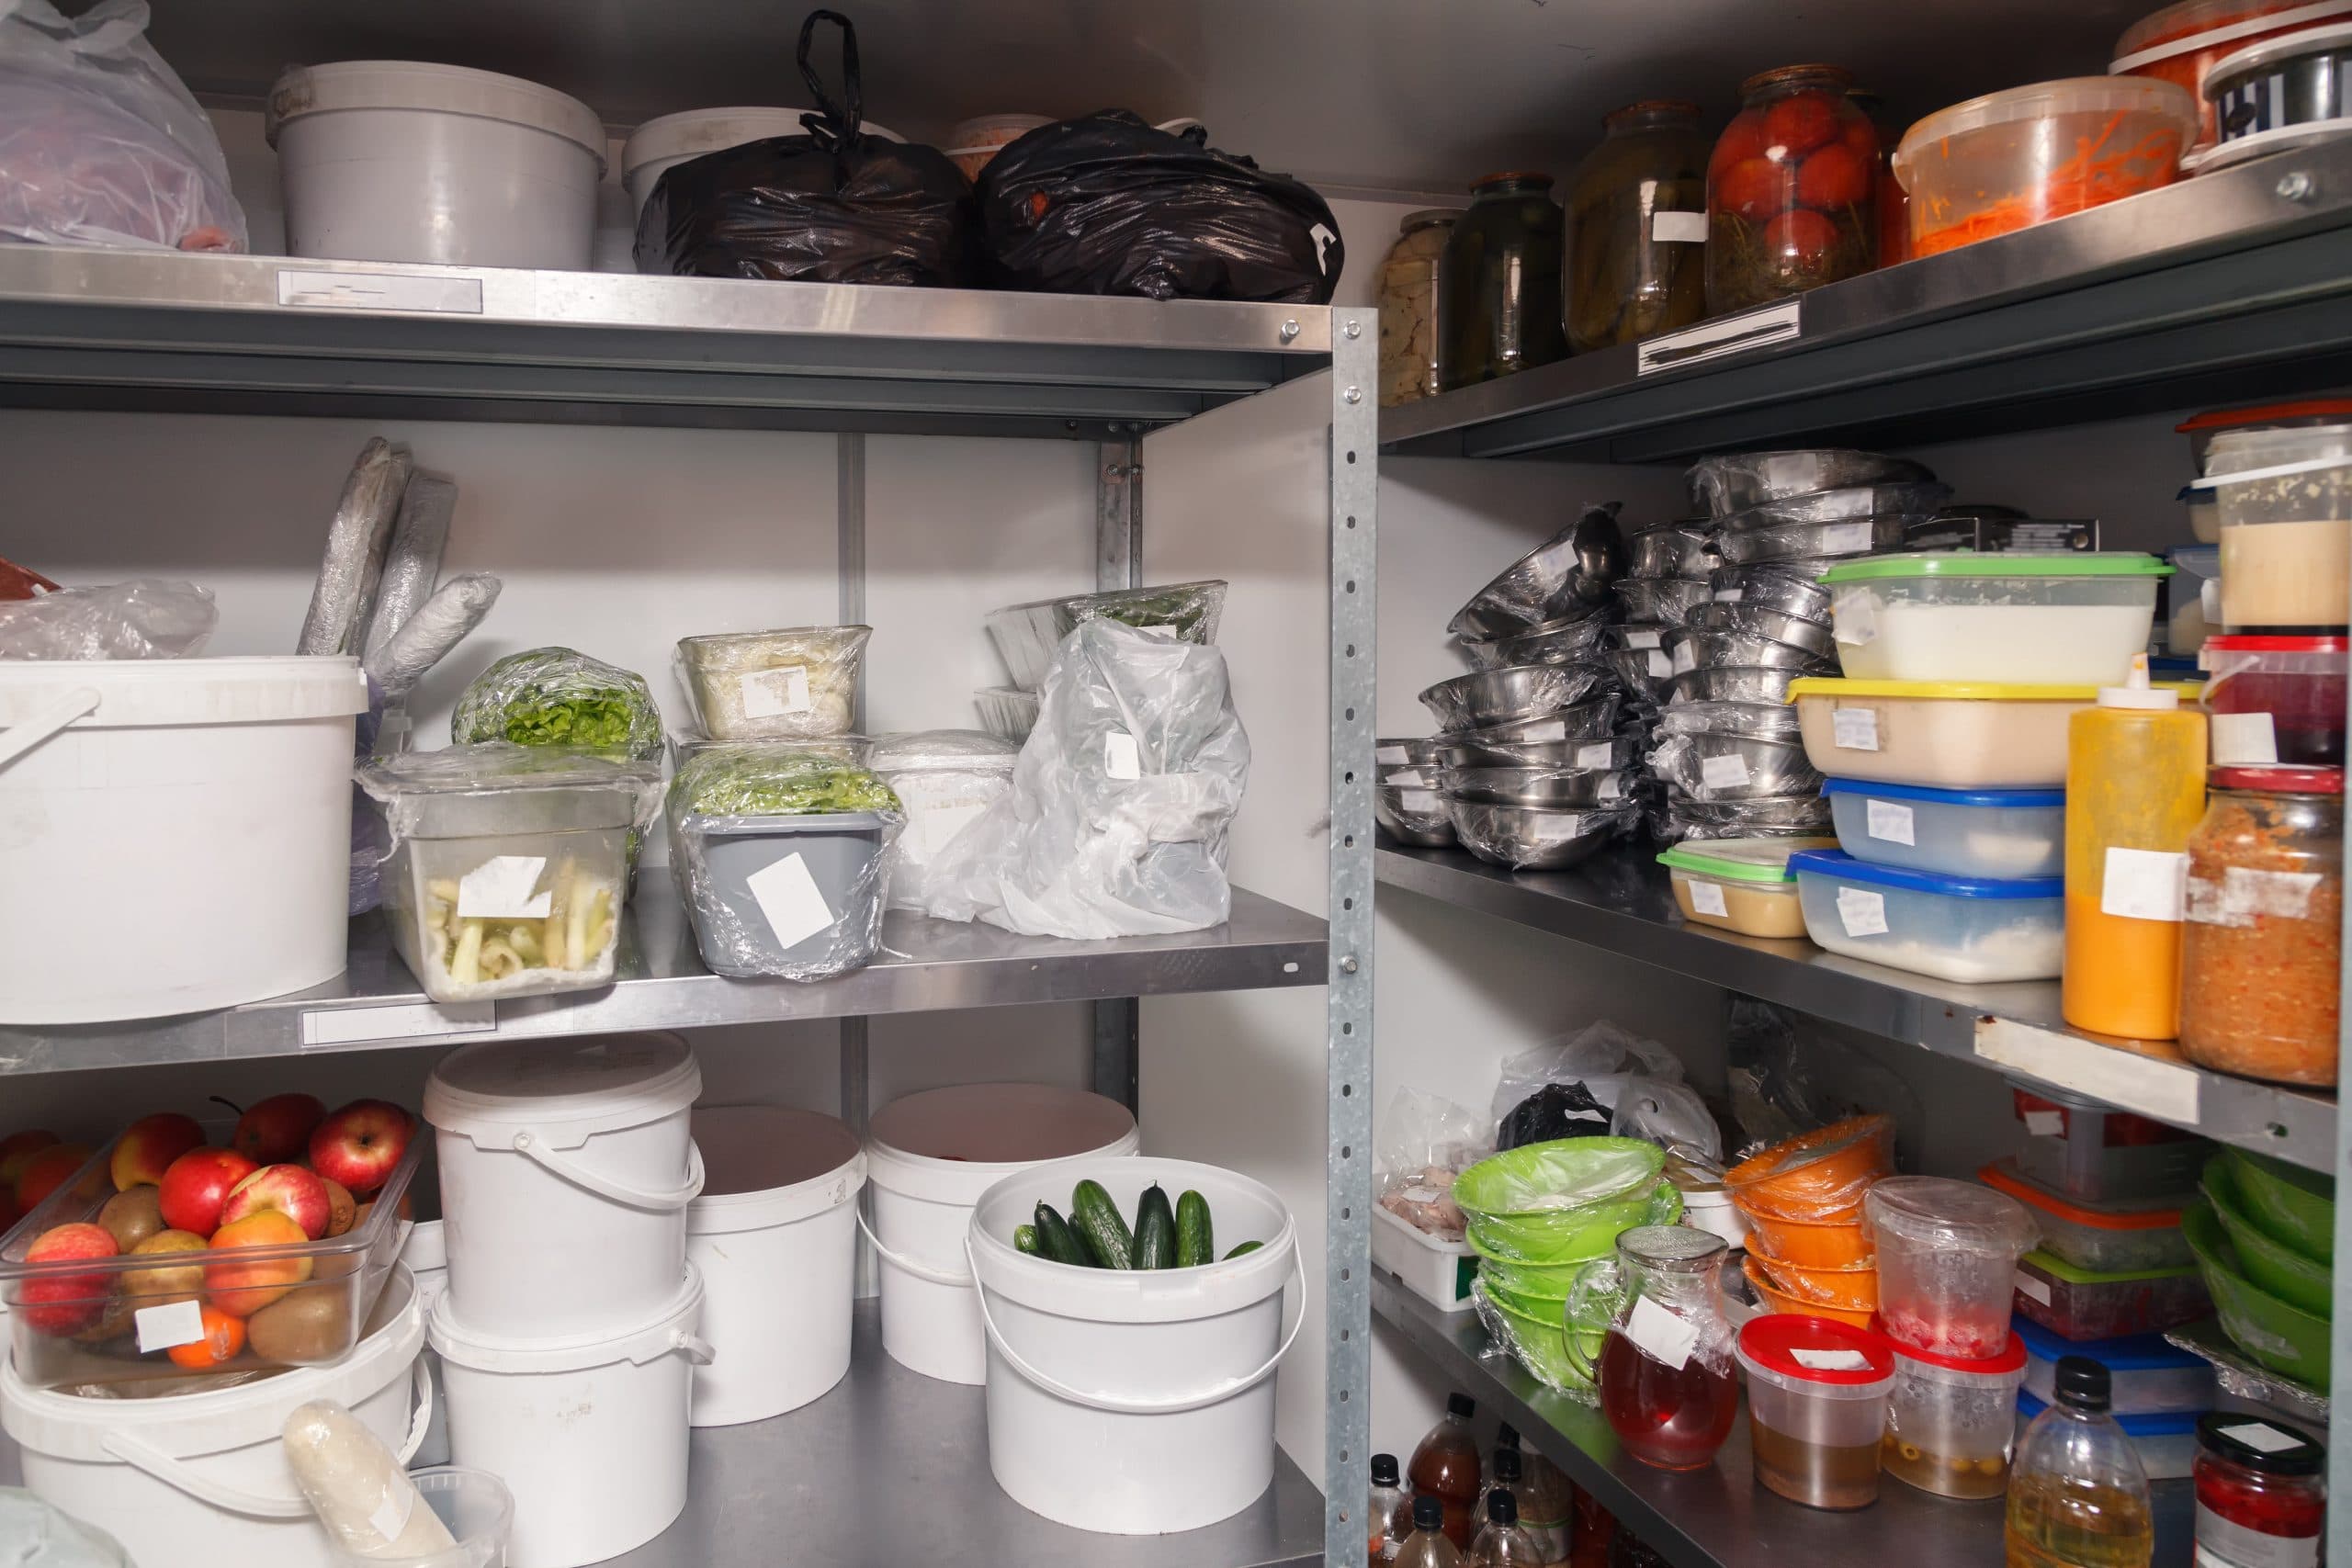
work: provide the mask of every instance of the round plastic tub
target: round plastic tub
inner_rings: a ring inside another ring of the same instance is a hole
[[[1880,1327],[1896,1343],[1938,1355],[1974,1360],[2003,1354],[2008,1344],[2011,1292],[2017,1260],[2035,1241],[2035,1228],[2023,1205],[2003,1193],[1973,1183],[1935,1177],[1893,1177],[1873,1186],[1864,1199],[1866,1220],[1872,1232],[1881,1275]]]
[[[2061,974],[2064,951],[2063,877],[2008,880],[1968,879],[1858,861],[1841,852],[1805,852],[1792,858],[1809,933],[1815,943],[1833,953],[1967,984],[2054,978]]]
[[[2216,112],[2203,93],[2211,69],[2225,56],[2256,43],[2297,32],[2352,14],[2352,0],[2180,0],[2143,17],[2125,31],[2117,43],[2110,73],[2171,81],[2190,94],[2199,114],[2199,127],[2192,146],[2202,148],[2215,142],[2219,136]]]
[[[604,170],[605,133],[594,110],[570,96],[519,78],[461,67],[411,62],[370,61],[292,68],[277,79],[268,98],[266,131],[279,158],[288,252],[296,255],[355,260],[585,271],[593,255],[597,187]]]
[[[1826,785],[1840,847],[1859,860],[1962,877],[2001,879],[2060,876],[2064,872],[2064,793],[2062,789],[2018,790],[1951,790],[1832,778]]]
[[[2081,1269],[2047,1251],[2027,1252],[2018,1261],[2015,1277],[2017,1312],[2068,1338],[2097,1339],[2158,1332],[2202,1318],[2214,1309],[2199,1270],[2194,1267],[2109,1273]]]
[[[597,1334],[651,1316],[677,1296],[685,1266],[685,1209],[702,1189],[704,1171],[690,1137],[689,1110],[701,1089],[701,1076],[691,1049],[675,1034],[493,1042],[459,1048],[437,1063],[424,1089],[424,1118],[435,1127],[449,1271],[447,1294],[468,1334],[530,1340]]]
[[[1780,1262],[1761,1254],[1751,1254],[1764,1280],[1783,1295],[1802,1304],[1804,1310],[1872,1314],[1878,1307],[1879,1282],[1875,1260],[1838,1269],[1818,1269]]]
[[[1750,1215],[1833,1224],[1850,1221],[1870,1185],[1893,1172],[1894,1126],[1891,1118],[1877,1113],[1843,1119],[1765,1149],[1726,1171],[1723,1183],[1744,1212]],[[1779,1253],[1796,1262],[1811,1264],[1813,1260]]]
[[[771,1105],[695,1108],[690,1125],[706,1165],[705,1188],[687,1208],[686,1257],[705,1281],[701,1333],[717,1355],[694,1373],[693,1425],[710,1427],[760,1420],[808,1404],[838,1383],[850,1368],[856,1242],[854,1207],[866,1173],[865,1155],[846,1123],[820,1112]]]
[[[984,1382],[988,1364],[979,1306],[964,1246],[970,1213],[983,1192],[1006,1177],[1035,1164],[1086,1156],[1130,1156],[1140,1145],[1134,1116],[1115,1101],[1086,1091],[1038,1083],[956,1085],[909,1096],[882,1108],[871,1120],[866,1151],[873,1194],[871,1239],[879,1257],[883,1346],[895,1361],[923,1375],[969,1385]],[[1052,1201],[1066,1213],[1069,1194],[1066,1188]]]
[[[808,134],[801,119],[812,110],[769,107],[729,107],[689,110],[661,117],[639,125],[625,141],[620,162],[621,176],[634,212],[641,209],[662,174],[675,164],[753,141]],[[860,124],[861,133],[903,143],[905,137],[866,119]]]
[[[2041,1246],[2083,1270],[2108,1273],[2188,1267],[2194,1257],[2180,1231],[2181,1201],[2175,1197],[2103,1202],[2062,1198],[2018,1176],[2010,1161],[1988,1165],[1978,1171],[1979,1179],[2026,1205],[2041,1237]]]
[[[2339,632],[2352,617],[2352,423],[2296,428],[2233,430],[2215,435],[2199,487],[2213,491],[2220,516],[2222,616],[2227,632]]]
[[[2073,714],[2096,705],[2096,687],[1963,682],[1869,682],[1810,677],[1792,682],[1788,694],[1798,709],[1804,749],[1813,767],[1833,777],[1966,790],[2062,787],[2065,782],[2068,725]],[[2181,685],[2184,704],[2196,700],[2197,686]]]
[[[2027,1354],[2023,1389],[2046,1403],[2053,1394],[2057,1361],[2067,1356],[2080,1356],[2098,1362],[2109,1370],[2113,1410],[2116,1415],[2202,1413],[2215,1406],[2216,1384],[2213,1363],[2172,1345],[2160,1333],[2081,1342],[2067,1339],[2021,1315],[2012,1321],[2012,1335]]]
[[[502,1479],[485,1471],[444,1465],[413,1471],[410,1475],[421,1504],[434,1511],[455,1540],[452,1547],[421,1556],[400,1559],[404,1568],[505,1568],[514,1513],[513,1495]],[[332,1545],[334,1568],[368,1568],[386,1560],[380,1557],[358,1555]]]
[[[1755,1213],[1735,1204],[1749,1232],[1748,1249],[1758,1256],[1808,1267],[1837,1269],[1870,1262],[1873,1257],[1869,1235],[1857,1218],[1826,1223],[1788,1220]]]
[[[1831,591],[1834,634],[1841,670],[1849,679],[2109,685],[2121,678],[2134,655],[2147,649],[2160,581],[2174,570],[2150,555],[2130,552],[1953,552],[1894,555],[1839,564],[1821,578]]]
[[[1050,117],[1032,114],[1005,113],[978,116],[958,122],[949,131],[945,144],[945,152],[970,180],[977,181],[998,152],[1031,130],[1054,122]]]
[[[1798,849],[1826,846],[1830,840],[1816,839],[1754,839],[1714,840],[1679,846],[1659,855],[1659,863],[1669,867],[1674,897],[1685,919],[1758,937],[1781,939],[1803,938],[1804,927],[1795,886],[1785,866],[1789,854]]]
[[[1933,255],[2170,184],[2197,134],[2199,105],[2189,89],[2167,81],[2125,76],[2067,78],[2012,88],[1964,101],[1926,117],[1909,129],[1893,156],[1892,169],[1907,194],[1911,258]]]
[[[2305,765],[2344,767],[2347,671],[2352,665],[2352,640],[2342,637],[2221,635],[2209,637],[2199,655],[2200,666],[2210,677],[2205,693],[2216,766]]]
[[[106,1022],[216,1010],[295,991],[331,980],[345,968],[354,716],[368,707],[365,682],[352,658],[281,658],[0,663],[0,1023],[35,1025]]]
[[[1888,1396],[1886,1429],[1883,1444],[1883,1470],[1906,1483],[1939,1495],[1972,1500],[2003,1496],[2016,1432],[2017,1394],[2027,1375],[2027,1348],[2013,1337],[2001,1352],[1988,1358],[1969,1359],[1939,1355],[1894,1342],[1895,1377]]]
[[[1858,1327],[1867,1326],[1874,1314],[1870,1307],[1838,1307],[1806,1300],[1781,1289],[1759,1258],[1752,1255],[1743,1260],[1743,1272],[1750,1288],[1768,1313],[1820,1318]]]
[[[2208,76],[2207,92],[2215,109],[2220,140],[2213,161],[2231,162],[2286,146],[2340,136],[2352,125],[2352,107],[2345,89],[2345,66],[2352,61],[2352,25],[2337,22],[2243,49],[2215,62]]]
[[[1747,1375],[1752,1450],[1758,1482],[1786,1498],[1817,1509],[1848,1510],[1866,1507],[1877,1499],[1886,1403],[1895,1374],[1894,1351],[1883,1337],[1863,1327],[1815,1316],[1772,1314],[1752,1319],[1739,1333],[1736,1354]]]

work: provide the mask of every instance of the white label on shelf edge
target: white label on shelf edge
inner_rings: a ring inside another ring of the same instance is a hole
[[[1105,737],[1105,776],[1111,780],[1134,781],[1140,778],[1139,749],[1135,737],[1127,731],[1112,730]]]
[[[1801,335],[1802,297],[1795,297],[1734,315],[1718,318],[1690,328],[1646,340],[1639,345],[1636,375],[1645,376],[1789,341]]]
[[[545,919],[551,914],[552,891],[532,892],[546,872],[546,858],[537,856],[495,856],[481,863],[459,880],[456,914],[460,919]]]
[[[482,281],[475,277],[330,272],[283,268],[277,273],[277,302],[282,307],[351,309],[438,313],[481,314],[484,309]]]
[[[2036,1110],[2025,1111],[2022,1121],[2030,1136],[2064,1136],[2065,1129],[2064,1113],[2059,1111]]]
[[[1844,554],[1868,551],[1871,547],[1874,537],[1874,525],[1869,520],[1833,524],[1824,528],[1821,535],[1821,554]]]
[[[1877,710],[1865,707],[1833,707],[1831,714],[1833,745],[1838,749],[1874,751],[1881,750]]]
[[[418,1495],[416,1488],[402,1473],[387,1482],[384,1495],[369,1517],[369,1525],[388,1544],[398,1541],[408,1524]]]
[[[1979,1020],[1975,1029],[1974,1055],[1982,1061],[2011,1068],[2052,1085],[2155,1119],[2195,1127],[2201,1120],[2200,1073],[2194,1067],[2058,1032],[2056,1028],[1991,1017]]]
[[[1699,1334],[1698,1325],[1662,1307],[1647,1296],[1637,1297],[1622,1329],[1627,1338],[1648,1356],[1673,1370],[1680,1371],[1687,1363]]]
[[[1728,912],[1724,890],[1719,884],[1694,879],[1687,883],[1693,908],[1701,913],[1721,918],[1727,918]]]
[[[1867,834],[1870,838],[1916,847],[1915,810],[1911,806],[1897,802],[1871,799],[1866,802]]]
[[[144,1354],[200,1342],[205,1337],[200,1303],[192,1299],[136,1309],[133,1315],[139,1354]]]
[[[1652,238],[1655,243],[1702,243],[1708,239],[1709,220],[1704,211],[1677,211],[1657,210],[1652,213]]]
[[[2278,762],[2273,716],[2267,712],[2228,713],[2209,715],[2212,761],[2215,766],[2273,766]]]
[[[1378,747],[1375,751],[1375,762],[1381,765],[1402,765],[1410,762],[1408,748],[1398,746]]]
[[[1883,895],[1872,890],[1844,886],[1838,890],[1836,903],[1842,926],[1848,937],[1861,937],[1887,933],[1890,929],[1886,919]]]
[[[738,677],[738,687],[744,716],[748,718],[765,718],[808,713],[811,706],[808,670],[805,665],[791,665],[744,673]]]
[[[2014,1283],[2016,1290],[2045,1306],[2051,1304],[2052,1294],[2048,1284],[2020,1269],[2015,1273]]]
[[[1434,813],[1442,809],[1443,797],[1434,790],[1418,789],[1402,791],[1399,797],[1400,808],[1405,811],[1418,813]]]
[[[1792,1348],[1790,1354],[1801,1366],[1815,1371],[1869,1371],[1870,1359],[1860,1351],[1853,1349],[1818,1349]]]
[[[2100,900],[2104,915],[2176,923],[2183,919],[2188,857],[2182,852],[2139,850],[2110,846],[2106,852]]]
[[[1614,761],[1615,742],[1604,740],[1585,745],[1576,754],[1576,767],[1579,772],[1609,768]]]
[[[835,917],[802,856],[795,852],[746,877],[746,886],[757,902],[778,944],[786,951],[834,924]]]
[[[1629,626],[1623,631],[1627,649],[1654,649],[1662,646],[1662,632],[1659,628],[1634,626]]]
[[[1744,786],[1751,781],[1751,773],[1746,758],[1736,752],[1702,759],[1701,773],[1702,782],[1709,789],[1724,789]]]

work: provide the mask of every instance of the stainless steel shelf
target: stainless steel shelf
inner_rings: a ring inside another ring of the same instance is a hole
[[[1600,352],[1382,412],[1383,450],[1404,455],[1491,457],[1542,455],[1654,462],[1725,449],[1826,441],[1892,446],[2005,433],[2212,402],[2269,400],[2342,383],[2352,336],[2352,140],[2278,154],[2017,232],[1803,294],[1794,339],[1641,376],[1636,345]]]
[[[1201,932],[1087,942],[1016,936],[989,925],[940,921],[895,912],[886,917],[882,952],[868,967],[819,984],[718,978],[702,967],[682,905],[659,872],[642,879],[624,922],[617,983],[600,990],[456,1007],[431,1004],[392,949],[381,916],[354,920],[345,975],[312,990],[229,1010],[144,1022],[90,1026],[0,1027],[0,1075],[398,1046],[447,1046],[475,1039],[682,1028],[1172,993],[1323,985],[1329,953],[1325,921],[1237,887],[1228,922]]]
[[[1570,872],[1514,874],[1458,851],[1405,848],[1383,839],[1375,851],[1378,881],[1603,949],[1611,953],[1877,1034],[2080,1094],[2314,1169],[2335,1168],[2335,1097],[2233,1077],[2189,1066],[2171,1044],[2115,1040],[2074,1030],[2061,1021],[2056,983],[1962,986],[1826,953],[1806,942],[1754,940],[1682,922],[1654,848],[1621,846]]]

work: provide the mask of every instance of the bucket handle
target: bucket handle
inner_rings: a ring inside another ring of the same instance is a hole
[[[1071,1403],[1106,1413],[1127,1415],[1175,1415],[1202,1409],[1238,1395],[1273,1373],[1293,1345],[1306,1318],[1303,1261],[1294,1239],[1290,1277],[1297,1278],[1300,1287],[1300,1313],[1272,1358],[1253,1371],[1202,1394],[1171,1399],[1122,1399],[1076,1390],[1033,1367],[1008,1345],[989,1309],[985,1284],[976,1291],[988,1338],[1018,1374],[1043,1391]],[[964,1241],[967,1261],[972,1261],[969,1236]]]
[[[308,1519],[314,1517],[313,1507],[304,1495],[288,1497],[266,1495],[223,1485],[136,1438],[117,1431],[107,1435],[99,1445],[107,1453],[188,1495],[220,1509],[246,1517],[275,1519]],[[416,1403],[409,1432],[396,1457],[404,1467],[421,1448],[429,1428],[435,1404],[433,1382],[425,1359],[420,1355],[413,1367]]]
[[[705,1180],[705,1168],[698,1146],[689,1144],[689,1171],[685,1182],[676,1189],[647,1191],[611,1179],[551,1149],[529,1129],[514,1134],[512,1147],[564,1180],[591,1192],[629,1207],[662,1213],[684,1208],[701,1192]]]
[[[63,694],[56,702],[0,734],[0,769],[52,738],[76,720],[95,711],[101,705],[101,693],[93,687],[76,687]]]
[[[969,1288],[977,1283],[971,1273],[954,1273],[922,1263],[892,1249],[879,1240],[868,1223],[861,1207],[855,1213],[859,1229],[879,1255],[904,1271],[927,1281],[953,1288]]]

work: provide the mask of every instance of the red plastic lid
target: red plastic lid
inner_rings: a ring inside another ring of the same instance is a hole
[[[1836,1320],[1807,1315],[1773,1313],[1752,1319],[1739,1331],[1738,1345],[1745,1357],[1755,1363],[1789,1379],[1836,1385],[1859,1386],[1881,1382],[1894,1373],[1894,1353],[1888,1341],[1880,1334]],[[1862,1368],[1809,1367],[1797,1353],[1860,1353],[1868,1363]]]
[[[2213,789],[2312,795],[2342,795],[2345,792],[2345,770],[2308,766],[2270,765],[2212,768],[2209,773],[2209,784]]]
[[[1948,1356],[1918,1348],[1889,1337],[1888,1344],[1896,1357],[1957,1371],[1999,1377],[2021,1370],[2027,1361],[2027,1350],[2022,1339],[2012,1333],[2002,1352],[1989,1358],[1974,1359]],[[1882,1319],[1874,1314],[1871,1320],[1873,1331],[1884,1334]]]
[[[2219,651],[2312,653],[2352,651],[2352,637],[2322,635],[2307,636],[2285,635],[2215,634],[2207,637],[2202,647]]]
[[[2258,426],[2290,420],[2334,419],[2352,416],[2352,400],[2316,400],[2202,412],[2176,426],[2177,434]],[[2120,47],[2120,53],[2132,52],[2129,47]]]

